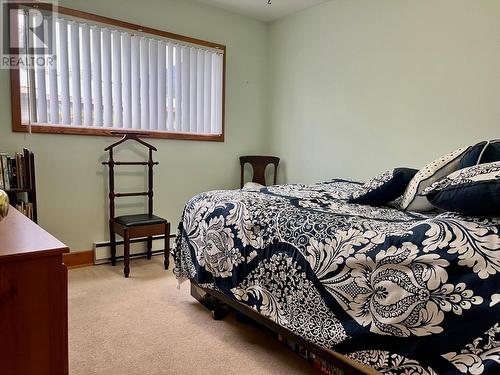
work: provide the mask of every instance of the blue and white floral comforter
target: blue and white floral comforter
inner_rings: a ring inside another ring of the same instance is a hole
[[[312,342],[325,346],[387,374],[500,374],[500,218],[475,218],[446,213],[434,216],[347,203],[348,197],[362,186],[358,183],[341,180],[311,185],[287,185],[264,188],[258,190],[214,191],[197,195],[186,204],[174,250],[175,266],[174,272],[178,279],[192,279],[204,287],[214,288],[247,305]]]

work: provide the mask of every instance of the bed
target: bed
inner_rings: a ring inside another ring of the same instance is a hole
[[[180,224],[173,253],[175,265],[174,272],[179,281],[189,280],[204,289],[213,291],[240,305],[250,309],[269,321],[292,332],[318,348],[331,349],[347,358],[386,374],[500,374],[500,218],[467,217],[447,212],[438,214],[423,214],[399,210],[391,207],[374,207],[348,203],[349,197],[361,187],[360,183],[336,179],[328,182],[309,185],[279,185],[253,190],[213,191],[196,195],[187,203]]]

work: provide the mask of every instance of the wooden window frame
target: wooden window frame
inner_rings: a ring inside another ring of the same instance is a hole
[[[34,2],[33,3],[23,2],[23,6],[30,6],[44,10],[53,10],[57,13],[87,20],[119,27],[125,29],[158,36],[211,48],[223,51],[222,103],[221,127],[222,131],[220,135],[210,134],[197,134],[181,132],[173,132],[139,129],[135,130],[129,129],[104,127],[94,128],[79,126],[44,124],[40,125],[22,123],[21,106],[20,79],[20,70],[17,68],[11,68],[11,99],[12,121],[12,131],[17,132],[26,133],[30,132],[35,133],[62,134],[82,135],[105,136],[116,136],[111,133],[117,131],[131,133],[148,133],[147,138],[154,138],[188,140],[224,142],[225,126],[226,58],[226,46],[224,45],[169,32],[164,31],[94,14],[60,6],[55,6],[51,4]]]

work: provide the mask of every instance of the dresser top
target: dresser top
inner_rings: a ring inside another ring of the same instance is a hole
[[[38,257],[69,252],[68,247],[43,229],[14,208],[10,207],[7,217],[0,221],[0,262],[10,260],[15,257]]]

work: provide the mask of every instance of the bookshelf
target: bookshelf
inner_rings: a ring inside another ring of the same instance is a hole
[[[20,211],[36,223],[37,223],[37,202],[36,189],[35,170],[34,153],[27,149],[23,149],[23,152],[11,154],[0,152],[0,188],[8,194],[11,205]]]

